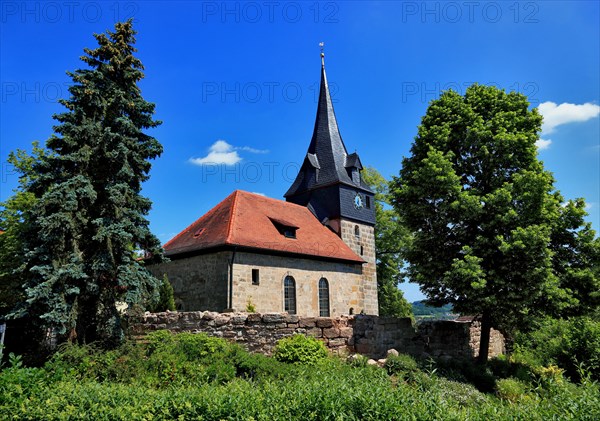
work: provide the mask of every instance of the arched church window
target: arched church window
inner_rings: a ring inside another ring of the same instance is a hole
[[[330,317],[329,298],[329,287],[327,279],[321,278],[318,285],[319,287],[319,311],[321,317]]]
[[[355,237],[359,238],[360,236],[360,227],[357,225],[355,225],[354,231]]]
[[[284,280],[284,310],[290,314],[296,314],[296,296],[295,281],[292,276],[286,276]]]

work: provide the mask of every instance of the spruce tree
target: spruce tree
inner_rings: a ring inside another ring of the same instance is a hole
[[[150,232],[146,218],[152,203],[140,194],[142,183],[149,178],[150,160],[160,156],[163,148],[158,141],[143,131],[160,125],[159,121],[153,120],[155,105],[143,99],[138,83],[144,76],[142,62],[134,56],[135,32],[130,21],[115,24],[116,30],[94,35],[99,46],[95,49],[85,49],[81,58],[90,68],[67,72],[74,84],[69,88],[70,97],[59,102],[68,110],[53,117],[58,123],[46,145],[50,152],[35,163],[32,170],[37,175],[26,188],[38,198],[29,216],[29,231],[24,237],[27,254],[22,270],[26,281],[26,300],[17,315],[28,315],[63,338],[68,335],[82,343],[98,341],[108,347],[119,342],[123,335],[116,303],[121,301],[131,305],[144,302],[155,295],[160,282],[148,272],[139,254],[142,250],[160,260],[162,256],[159,240]]]

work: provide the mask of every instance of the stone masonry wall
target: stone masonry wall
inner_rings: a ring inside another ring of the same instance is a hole
[[[196,256],[148,266],[150,272],[161,280],[165,273],[174,289],[174,296],[177,308],[184,311],[202,309],[214,311],[224,311],[227,307],[227,290],[230,252],[219,252],[210,254]]]
[[[219,313],[207,312],[180,312],[146,313],[139,322],[131,326],[131,334],[138,336],[151,331],[165,329],[175,332],[202,332],[240,343],[249,351],[270,354],[279,339],[298,333],[312,336],[324,342],[327,347],[335,353],[342,354],[356,352],[376,359],[385,356],[388,349],[395,349],[399,352],[419,356],[430,356],[440,358],[473,358],[477,356],[480,332],[480,325],[476,322],[430,321],[420,323],[415,329],[408,318],[400,319],[360,315],[331,318],[317,317],[301,317],[284,313]],[[490,357],[496,356],[504,352],[504,337],[497,331],[493,330],[491,334]]]
[[[362,257],[367,262],[362,265],[362,300],[364,303],[364,310],[366,314],[374,315],[378,315],[377,277],[376,270],[375,235],[374,228],[375,227],[346,220],[340,220],[340,237],[357,255]],[[358,237],[356,234],[356,228],[358,228]]]
[[[334,317],[350,313],[351,307],[355,313],[372,310],[365,308],[364,291],[360,264],[352,264],[339,262],[319,261],[295,257],[264,255],[242,252],[237,252],[235,258],[233,273],[233,299],[232,308],[238,311],[244,311],[249,303],[253,304],[257,312],[284,312],[284,306],[283,282],[286,276],[292,276],[296,284],[296,301],[297,313],[302,316],[319,316],[319,294],[318,285],[321,278],[327,279],[329,286],[329,299],[330,315]],[[252,284],[252,269],[259,269],[259,285]]]

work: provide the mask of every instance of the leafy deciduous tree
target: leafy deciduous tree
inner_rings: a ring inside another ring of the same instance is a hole
[[[536,109],[529,109],[527,98],[522,95],[476,84],[468,88],[464,96],[452,91],[445,92],[430,104],[420,126],[411,150],[411,156],[403,160],[403,168],[392,183],[393,204],[414,236],[406,255],[409,263],[408,272],[411,279],[419,283],[423,292],[436,304],[452,303],[456,311],[482,316],[482,333],[479,359],[485,361],[488,355],[490,327],[495,326],[506,330],[519,325],[545,295],[560,297],[559,281],[554,273],[550,244],[554,225],[559,215],[559,199],[553,192],[553,178],[537,158],[536,143],[542,120]]]

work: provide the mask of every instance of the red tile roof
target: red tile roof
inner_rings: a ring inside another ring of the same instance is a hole
[[[216,206],[164,245],[165,254],[170,257],[226,246],[235,246],[271,252],[301,255],[360,263],[365,261],[356,254],[334,233],[320,223],[306,207],[242,191],[236,190]],[[296,238],[286,238],[277,228],[276,224],[286,226],[296,230]]]

